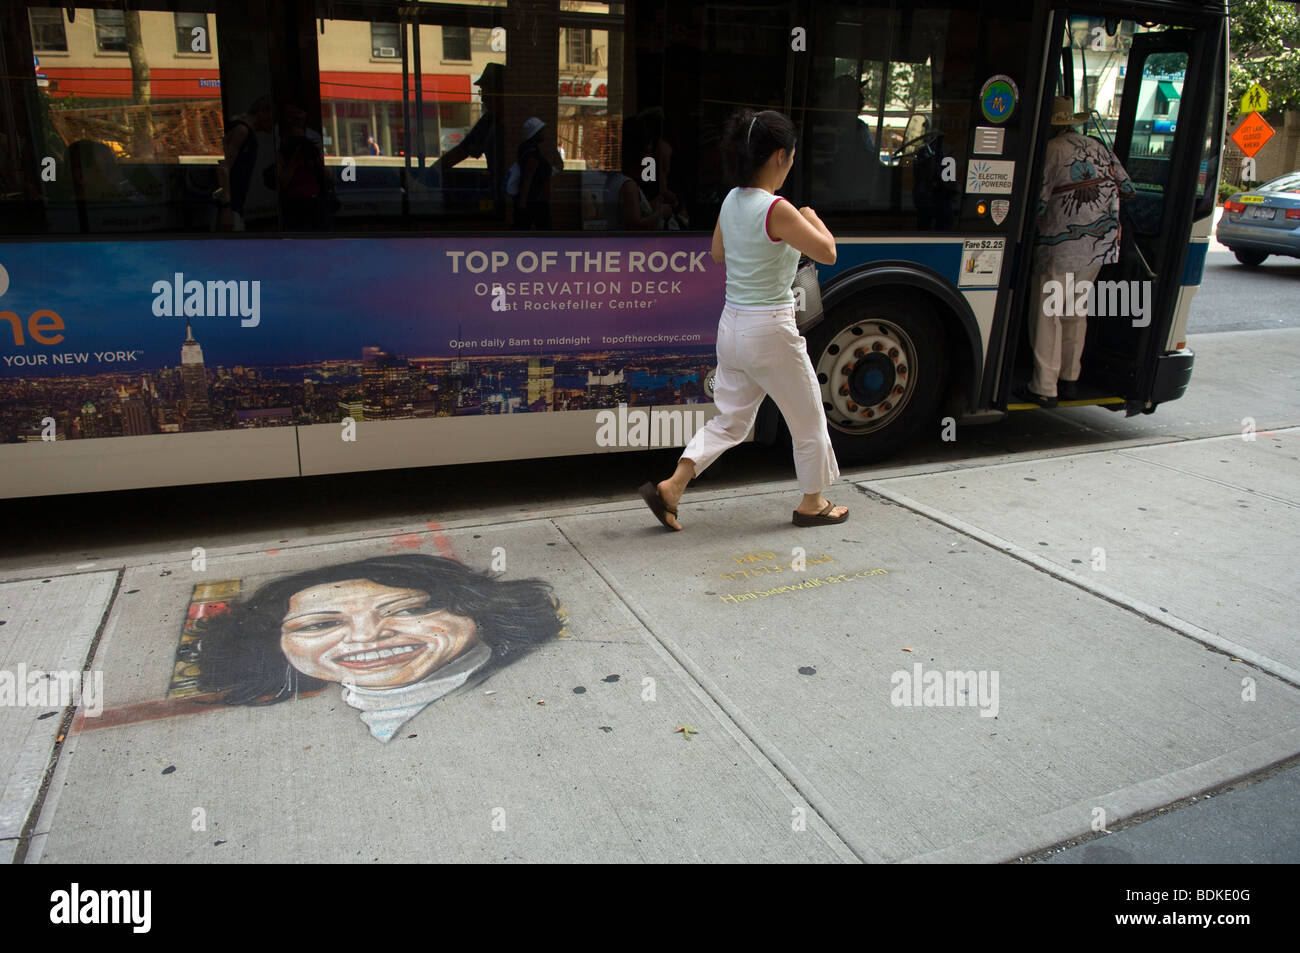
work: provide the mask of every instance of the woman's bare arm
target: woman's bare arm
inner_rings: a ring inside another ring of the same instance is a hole
[[[772,208],[768,225],[768,230],[771,237],[785,241],[803,254],[821,264],[834,264],[838,255],[834,237],[812,208],[807,206],[797,211],[789,201],[780,200]]]

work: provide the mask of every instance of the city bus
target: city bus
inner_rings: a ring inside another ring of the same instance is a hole
[[[1222,0],[870,0],[866,2],[611,0],[102,0],[14,0],[0,14],[0,497],[21,497],[682,446],[710,416],[716,326],[726,274],[707,252],[728,181],[719,141],[726,118],[741,106],[785,111],[800,133],[784,196],[815,208],[838,239],[837,262],[818,267],[821,307],[802,307],[800,320],[838,457],[847,464],[883,459],[915,436],[1040,408],[1013,396],[1032,368],[1027,325],[1039,302],[1029,268],[1053,98],[1067,95],[1125,167],[1138,193],[1124,208],[1120,261],[1103,269],[1112,309],[1089,319],[1077,401],[1128,414],[1149,413],[1185,392],[1192,367],[1185,320],[1203,270],[1218,180],[1225,108],[1227,12]],[[780,440],[779,412],[765,403],[752,438]]]

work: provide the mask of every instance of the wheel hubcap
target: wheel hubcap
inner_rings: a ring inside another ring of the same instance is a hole
[[[860,434],[879,429],[887,425],[902,412],[915,388],[912,380],[915,349],[910,338],[902,328],[886,319],[860,322],[845,327],[826,344],[814,364],[829,425],[842,432]]]

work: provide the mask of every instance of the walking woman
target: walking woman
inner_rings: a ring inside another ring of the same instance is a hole
[[[656,517],[669,529],[681,530],[676,509],[689,481],[748,434],[765,394],[772,396],[792,432],[796,472],[803,497],[792,514],[795,526],[812,526],[840,523],[848,518],[848,509],[827,502],[821,492],[840,476],[822,409],[821,394],[803,340],[796,327],[792,286],[801,252],[819,263],[832,264],[836,261],[835,239],[810,206],[799,209],[777,195],[793,165],[796,138],[793,123],[779,112],[742,109],[732,117],[724,131],[724,148],[737,186],[724,199],[712,240],[712,258],[726,264],[726,299],[718,327],[714,399],[719,412],[687,445],[672,477],[657,484],[646,482],[639,491]]]

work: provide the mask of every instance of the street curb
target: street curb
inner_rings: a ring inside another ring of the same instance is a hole
[[[1204,762],[1033,818],[1018,822],[1015,826],[945,849],[908,858],[905,863],[981,863],[1014,861],[1085,834],[1094,833],[1091,823],[1092,812],[1097,808],[1103,809],[1105,826],[1110,827],[1127,818],[1143,814],[1256,773],[1300,753],[1300,727],[1263,740]]]

